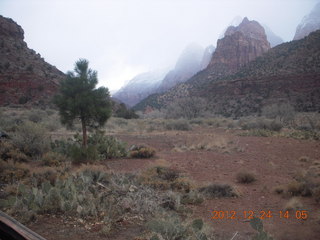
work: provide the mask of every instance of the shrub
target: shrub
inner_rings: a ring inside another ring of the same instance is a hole
[[[24,164],[21,164],[15,163],[11,160],[5,161],[0,159],[0,179],[2,183],[8,183],[13,184],[26,178],[30,176],[30,171],[28,167]]]
[[[277,120],[274,120],[262,118],[255,118],[251,119],[242,119],[241,122],[241,128],[244,130],[250,130],[257,129],[273,131],[277,131],[277,132],[281,130],[283,126],[282,123]]]
[[[236,197],[239,195],[233,187],[227,184],[213,184],[206,186],[199,189],[199,192],[203,194],[205,197],[210,198],[232,197]]]
[[[253,182],[257,180],[256,179],[254,175],[254,174],[251,173],[246,171],[239,171],[241,172],[237,173],[236,178],[239,183],[241,183],[248,184]]]
[[[49,166],[59,166],[63,163],[67,161],[67,160],[66,156],[55,152],[46,152],[42,157],[42,161],[44,165]]]
[[[168,120],[165,124],[165,128],[168,130],[174,130],[183,131],[187,131],[191,130],[191,126],[190,126],[188,121],[180,119],[181,120]]]
[[[295,111],[293,106],[289,103],[282,103],[280,104],[273,104],[262,108],[262,115],[263,115],[269,118],[276,118],[280,120],[280,122],[287,124],[293,120],[295,115]]]
[[[191,187],[191,183],[185,178],[180,175],[176,170],[171,169],[167,167],[160,166],[156,166],[148,169],[141,173],[140,177],[140,181],[144,184],[152,187],[156,189],[167,190],[179,191],[184,192],[189,192]]]
[[[292,181],[287,186],[287,191],[290,195],[295,196],[311,196],[312,194],[312,192],[309,185],[308,184],[304,182]]]
[[[200,204],[204,201],[203,197],[199,192],[192,190],[190,192],[182,195],[181,198],[181,204],[196,204],[194,205]]]
[[[11,143],[12,142],[6,141],[0,141],[0,158],[4,160],[12,160],[15,162],[26,162],[29,160],[28,156],[27,156]]]
[[[75,144],[73,145],[72,145],[69,151],[69,155],[72,159],[74,163],[82,163],[91,162],[91,163],[98,160],[99,158],[99,154],[96,146],[92,145],[88,145],[86,148],[80,145]]]
[[[301,202],[298,198],[294,197],[292,198],[285,204],[284,209],[285,210],[297,210],[302,209],[303,206]]]
[[[32,156],[39,156],[43,154],[47,151],[49,150],[49,146],[50,146],[48,137],[46,129],[40,125],[36,124],[32,122],[26,122],[19,126],[18,126],[14,134],[12,139],[14,144],[23,152],[27,155]]]
[[[111,136],[105,136],[103,131],[98,131],[88,137],[88,144],[87,148],[83,148],[79,134],[76,134],[73,139],[63,140],[56,140],[50,144],[53,151],[67,156],[71,158],[75,163],[93,162],[99,160],[103,160],[113,158],[126,157],[127,155],[126,145],[122,142]]]
[[[170,240],[177,239],[175,240],[182,239],[196,239],[203,240],[212,239],[209,237],[209,231],[207,231],[205,227],[202,219],[195,219],[190,223],[182,221],[178,216],[174,215],[168,215],[161,217],[155,218],[146,223],[146,227],[151,231],[153,235],[150,239],[163,239]]]
[[[150,158],[154,156],[155,154],[155,150],[153,148],[147,147],[142,145],[138,146],[133,145],[130,149],[130,157],[135,158]]]
[[[91,145],[96,147],[99,154],[99,158],[103,160],[106,159],[115,158],[126,157],[127,155],[126,144],[112,136],[105,136],[103,131],[96,131],[94,134],[89,137],[88,142],[89,146]]]

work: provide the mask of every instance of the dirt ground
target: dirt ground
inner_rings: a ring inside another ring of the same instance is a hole
[[[236,186],[241,195],[237,198],[226,198],[207,200],[200,205],[192,206],[194,217],[200,217],[205,220],[217,235],[217,239],[230,239],[237,240],[250,238],[254,232],[249,223],[243,216],[245,212],[253,211],[255,216],[260,216],[261,211],[271,211],[272,217],[263,220],[266,231],[279,240],[287,240],[320,239],[320,205],[311,197],[298,197],[303,206],[301,210],[307,211],[308,218],[304,220],[297,219],[295,211],[289,211],[289,218],[281,218],[280,213],[290,198],[274,194],[274,187],[291,182],[298,173],[310,168],[315,162],[320,160],[320,141],[304,140],[298,140],[280,137],[262,137],[238,136],[239,130],[227,130],[215,128],[205,128],[199,127],[189,131],[177,131],[155,132],[140,134],[123,134],[115,136],[131,145],[146,144],[156,149],[156,157],[149,159],[125,159],[109,160],[105,163],[111,170],[122,172],[136,172],[161,162],[167,163],[187,176],[199,186],[210,183],[228,183]],[[27,226],[47,239],[134,239],[142,230],[141,226],[123,222],[111,237],[98,234],[99,226],[95,226],[88,230],[80,223],[74,224],[58,217],[44,216]],[[250,184],[241,184],[237,182],[236,175],[242,168],[255,174],[257,181]],[[236,219],[212,219],[214,211],[227,211],[236,215]],[[302,156],[307,157],[307,161],[299,161]]]

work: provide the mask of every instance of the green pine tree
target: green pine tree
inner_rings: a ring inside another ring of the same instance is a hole
[[[82,145],[87,148],[87,126],[97,126],[95,125],[103,126],[107,120],[111,115],[111,106],[110,95],[108,89],[104,87],[95,88],[98,82],[97,72],[92,70],[88,67],[89,63],[86,59],[79,59],[75,64],[74,72],[68,72],[66,79],[61,82],[59,92],[54,98],[54,102],[58,107],[62,124],[66,125],[70,127],[73,126],[75,118],[81,120],[83,137]]]

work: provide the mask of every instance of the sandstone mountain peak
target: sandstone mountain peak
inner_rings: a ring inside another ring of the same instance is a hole
[[[320,29],[320,3],[319,1],[309,14],[305,16],[301,22],[297,27],[295,35],[293,40],[298,40],[304,38],[304,37],[309,35],[310,33],[319,29]]]
[[[248,18],[244,18],[242,22],[236,27],[231,25],[227,30],[223,39],[219,39],[217,43],[217,47],[212,57],[212,59],[208,67],[211,73],[218,75],[230,74],[235,72],[241,67],[266,52],[270,49],[270,43],[268,42],[266,34],[264,28],[256,21],[251,21],[250,22]]]

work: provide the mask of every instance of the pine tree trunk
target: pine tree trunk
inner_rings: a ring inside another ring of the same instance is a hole
[[[86,125],[84,120],[81,120],[82,125],[83,139],[82,144],[85,149],[87,146],[87,130]]]

